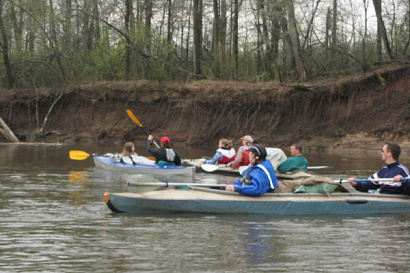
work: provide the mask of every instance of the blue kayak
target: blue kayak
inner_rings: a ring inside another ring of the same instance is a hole
[[[145,157],[141,157],[141,162],[137,162],[136,164],[128,164],[121,162],[115,162],[110,159],[110,157],[104,156],[95,156],[93,158],[96,166],[104,169],[123,172],[133,174],[144,174],[167,175],[186,175],[193,176],[195,172],[195,167],[172,166],[168,165],[157,165],[154,161],[146,159]]]

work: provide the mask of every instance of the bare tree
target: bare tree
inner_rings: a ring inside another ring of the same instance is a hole
[[[386,30],[384,22],[382,16],[382,4],[381,0],[373,0],[373,4],[375,9],[377,20],[377,25],[378,41],[382,41],[384,45],[388,59],[391,60],[393,59],[391,51],[390,44],[388,39]],[[378,49],[378,58],[380,62],[382,53],[381,50],[381,45]],[[380,42],[377,43],[380,44]]]
[[[220,24],[219,9],[219,5],[218,0],[213,0],[214,19],[213,22],[213,41],[214,61],[214,75],[216,78],[220,78],[220,59],[219,55],[220,51]]]
[[[296,66],[296,70],[298,74],[298,80],[303,83],[306,79],[306,73],[304,68],[304,64],[301,53],[300,49],[300,45],[298,33],[297,28],[297,24],[294,11],[293,0],[286,0],[287,14],[288,14],[289,22],[289,30],[290,38],[292,42],[292,47],[293,55]]]
[[[130,35],[131,22],[133,22],[133,18],[132,14],[133,10],[133,5],[132,0],[125,0],[125,8],[126,10],[124,18],[125,22],[125,34]],[[131,50],[129,41],[127,40],[126,44],[125,53],[125,68],[126,78],[129,79],[130,77]]]
[[[3,60],[4,60],[4,64],[6,71],[6,76],[8,84],[8,87],[11,88],[14,86],[14,82],[13,77],[10,60],[9,57],[9,43],[8,34],[4,23],[3,14],[4,3],[3,0],[0,0],[0,30],[2,39],[0,42],[0,46],[2,50]]]
[[[238,0],[234,0],[233,23],[232,21],[233,28],[232,26],[233,46],[232,44],[233,50],[233,61],[234,59],[233,66],[233,78],[236,79],[238,78],[238,54],[239,50],[238,41],[238,30],[239,10],[239,2]]]
[[[193,23],[194,34],[193,32],[194,38],[194,74],[199,75],[202,73],[201,69],[202,47],[202,0],[193,0],[193,17],[194,25]]]

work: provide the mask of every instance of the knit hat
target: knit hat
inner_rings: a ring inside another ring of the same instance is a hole
[[[253,146],[252,147],[247,149],[249,151],[256,155],[254,156],[259,156],[260,159],[265,160],[267,156],[267,154],[266,150],[264,146],[260,144],[257,144]]]
[[[240,139],[245,140],[246,140],[251,143],[253,143],[254,142],[252,137],[250,135],[246,135],[244,136]]]
[[[161,138],[161,143],[164,144],[170,144],[170,140],[169,137],[164,136],[164,137]]]

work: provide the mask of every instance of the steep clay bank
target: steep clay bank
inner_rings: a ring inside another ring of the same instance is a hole
[[[383,85],[375,73],[336,80],[331,83],[314,83],[306,85],[286,85],[275,83],[255,83],[203,81],[186,84],[167,84],[143,82],[104,82],[83,84],[67,88],[55,105],[43,130],[39,133],[46,115],[58,94],[58,89],[37,91],[30,89],[2,90],[0,96],[1,116],[19,138],[25,141],[36,141],[70,143],[87,143],[104,144],[146,139],[145,133],[127,117],[125,110],[130,108],[146,129],[158,138],[163,135],[170,135],[174,141],[194,145],[216,143],[219,138],[230,138],[236,140],[244,134],[251,134],[259,142],[271,146],[285,147],[296,140],[307,146],[340,148],[353,147],[380,147],[383,141],[389,140],[399,142],[404,149],[409,149],[410,123],[410,66],[382,70],[381,76],[387,81]]]

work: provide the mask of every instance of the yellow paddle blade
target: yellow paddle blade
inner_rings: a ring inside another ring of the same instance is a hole
[[[75,160],[83,160],[89,157],[91,155],[83,151],[75,150],[73,150],[69,152],[69,155],[70,159]]]
[[[128,115],[132,120],[132,121],[141,127],[142,127],[142,125],[139,121],[131,111],[132,110],[126,110],[126,111]]]

